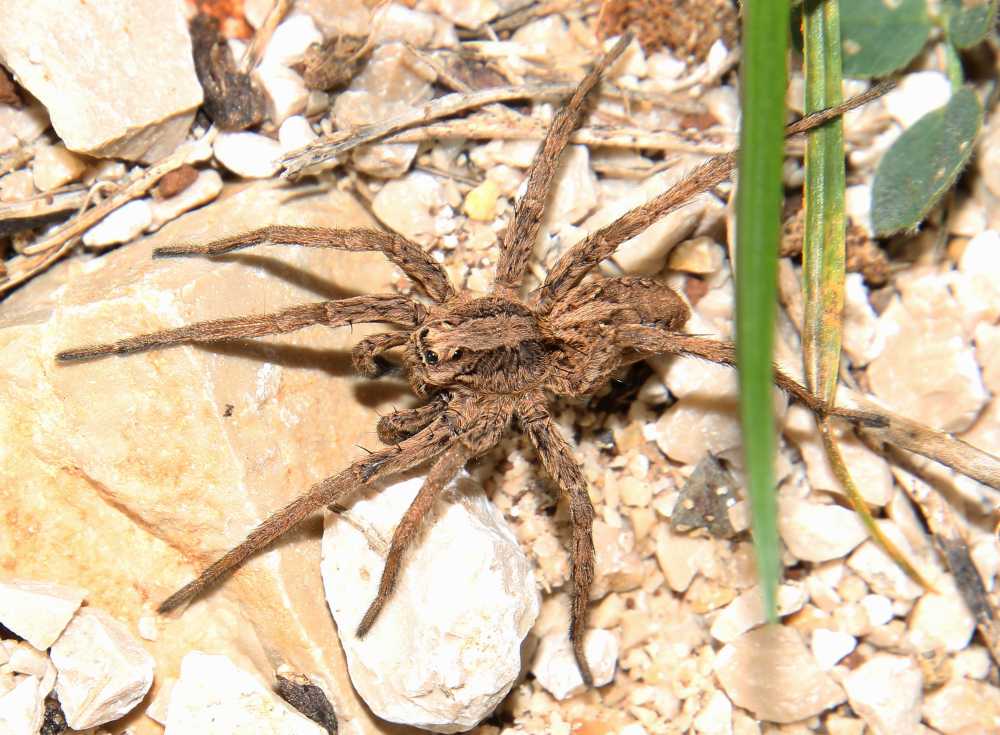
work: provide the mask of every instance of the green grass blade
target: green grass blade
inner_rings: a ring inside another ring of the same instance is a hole
[[[740,408],[758,571],[768,619],[776,620],[775,599],[780,570],[773,463],[776,443],[772,398],[772,349],[775,312],[777,251],[781,222],[786,72],[789,19],[789,0],[751,0],[744,4],[744,61],[742,69],[742,116],[737,201],[737,236],[736,273],[737,351],[740,385]]]

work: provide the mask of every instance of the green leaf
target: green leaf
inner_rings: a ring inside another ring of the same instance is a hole
[[[843,44],[843,70],[845,76],[865,78],[883,76],[905,67],[922,49],[931,29],[931,21],[927,14],[926,0],[841,0],[841,32]]]
[[[776,434],[772,395],[773,366],[772,355],[777,284],[777,252],[781,222],[786,70],[789,18],[788,0],[770,0],[744,3],[742,94],[743,124],[741,128],[737,195],[736,310],[741,422],[758,571],[767,617],[776,621],[776,590],[781,571],[774,472]]]
[[[979,99],[970,87],[963,87],[954,94],[946,105],[925,115],[902,134],[884,156],[875,174],[872,192],[872,219],[876,234],[882,236],[913,227],[919,223],[944,192],[950,188],[972,153],[973,142],[980,128],[983,112]]]
[[[948,0],[943,4],[948,16],[947,31],[949,38],[954,45],[961,49],[968,48],[981,42],[985,37],[994,23],[997,9],[997,0]]]

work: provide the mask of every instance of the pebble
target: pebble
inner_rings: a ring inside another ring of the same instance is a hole
[[[269,178],[278,171],[282,152],[280,143],[273,139],[253,132],[220,132],[215,141],[213,147],[215,158],[227,169],[244,178]]]
[[[33,161],[33,173],[35,186],[39,191],[46,192],[56,189],[80,178],[86,169],[87,165],[81,157],[69,151],[63,143],[40,146],[36,151]]]
[[[599,190],[596,176],[592,169],[587,146],[570,145],[564,153],[554,180],[554,190],[549,199],[543,219],[547,227],[551,227],[566,223],[576,224],[591,212],[598,204]]]
[[[599,599],[610,591],[621,592],[633,590],[641,586],[646,575],[640,554],[635,551],[635,537],[632,532],[619,526],[614,526],[598,518],[593,524],[593,538],[595,550],[595,578],[590,595],[592,600]]]
[[[759,585],[745,591],[721,610],[713,622],[710,631],[711,636],[722,643],[731,643],[747,631],[766,622],[766,617]],[[801,609],[807,598],[803,587],[796,585],[782,584],[777,589],[777,612],[779,616],[791,614]]]
[[[919,71],[906,75],[901,79],[898,85],[883,97],[883,102],[888,113],[906,129],[929,112],[946,104],[952,95],[951,84],[946,75],[937,71]]]
[[[1000,232],[994,229],[987,229],[969,240],[959,260],[959,270],[960,276],[952,289],[961,307],[964,322],[968,331],[972,331],[979,324],[994,325],[1000,318],[1000,246]]]
[[[303,61],[306,51],[314,44],[321,44],[324,39],[311,16],[304,13],[293,13],[276,27],[268,42],[260,63],[260,67],[273,66],[290,67]]]
[[[995,733],[1000,731],[1000,689],[983,682],[965,679],[955,679],[942,688],[929,693],[925,698],[922,709],[923,718],[928,725],[944,735],[966,735],[970,733]]]
[[[0,153],[6,153],[19,146],[32,144],[50,125],[49,118],[44,107],[36,102],[20,107],[0,103]]]
[[[496,17],[500,11],[500,5],[494,0],[431,0],[429,6],[456,25],[470,29],[478,28]]]
[[[846,696],[829,675],[821,671],[798,631],[793,628],[773,625],[753,629],[722,648],[715,660],[715,674],[732,702],[738,706],[750,710],[757,718],[779,723],[788,723],[806,719],[843,702]]]
[[[44,700],[48,693],[44,688],[40,679],[34,676],[19,677],[19,679],[11,690],[0,696],[0,732],[16,735],[33,735],[39,732],[43,722],[45,709]]]
[[[850,704],[854,711],[864,719],[875,735],[897,735],[916,732],[921,716],[921,706],[923,679],[920,670],[910,658],[880,653],[850,673],[843,682]]]
[[[292,115],[282,122],[278,132],[278,138],[283,153],[302,148],[315,141],[318,137],[306,117],[299,115]]]
[[[39,650],[46,650],[55,642],[70,621],[86,595],[86,590],[42,581],[20,580],[0,581],[0,623]]]
[[[127,242],[136,237],[153,223],[153,211],[149,199],[138,199],[129,202],[112,212],[85,233],[82,240],[86,246],[99,247]]]
[[[673,532],[666,524],[659,524],[654,532],[656,541],[655,552],[657,562],[671,589],[678,593],[685,593],[703,563],[715,551],[711,540],[701,537]]]
[[[151,222],[147,229],[154,232],[168,222],[174,220],[182,214],[215,199],[223,189],[223,182],[219,173],[213,169],[207,169],[200,172],[194,182],[178,194],[168,199],[154,200],[150,203],[152,218]]]
[[[130,711],[144,698],[153,681],[154,660],[122,623],[100,610],[85,608],[79,611],[53,646],[49,655],[58,672],[56,691],[70,728],[81,730],[121,718]]]
[[[28,169],[22,169],[0,177],[0,202],[19,202],[33,196],[36,192],[33,180],[33,173]]]
[[[824,628],[816,628],[812,633],[810,647],[821,671],[829,671],[842,659],[853,651],[857,644],[857,638],[845,632],[831,630]]]
[[[408,550],[394,592],[368,634],[360,640],[353,633],[376,593],[389,541],[396,525],[423,483],[419,477],[395,484],[355,502],[345,517],[328,514],[323,540],[322,570],[327,599],[339,630],[354,687],[375,714],[384,719],[442,732],[466,731],[494,710],[512,686],[521,671],[521,645],[539,613],[539,601],[532,567],[505,520],[480,487],[463,475],[446,489],[422,523],[422,532]]]
[[[561,701],[583,691],[585,687],[574,656],[572,645],[565,627],[560,631],[547,634],[541,640],[530,669],[540,685],[556,699]],[[610,631],[599,629],[587,630],[584,645],[584,652],[591,669],[595,687],[603,686],[611,682],[614,676],[619,650],[618,640]]]
[[[414,171],[400,178],[387,182],[372,200],[372,208],[380,220],[393,230],[422,244],[428,244],[436,238],[435,218],[438,211],[446,205],[445,192],[437,177],[421,171]]]
[[[832,504],[820,504],[782,495],[779,499],[778,525],[781,537],[791,553],[799,559],[806,561],[819,562],[843,557],[868,537],[868,533],[855,511]]]
[[[702,275],[715,273],[721,269],[724,258],[724,251],[721,245],[708,236],[701,236],[680,242],[671,252],[668,261],[669,269]]]
[[[907,576],[893,560],[873,541],[869,540],[863,543],[849,558],[848,566],[864,579],[875,593],[884,595],[894,600],[915,600],[923,594],[921,587]],[[907,554],[908,548],[901,536],[887,533],[891,540],[899,544],[903,553]],[[880,523],[885,532],[889,526]]]
[[[847,273],[845,279],[845,293],[843,347],[854,367],[863,367],[880,355],[885,345],[885,334],[878,329],[878,317],[871,305],[868,296],[868,290],[864,283],[864,277],[859,273]]]
[[[463,210],[471,219],[481,221],[491,221],[495,218],[497,201],[501,192],[498,186],[492,179],[488,178],[468,192],[463,203]]]
[[[14,643],[12,649],[8,648],[8,666],[13,673],[32,675],[44,680],[47,676],[51,675],[52,681],[55,682],[55,671],[49,658],[45,653],[26,643],[20,641]]]
[[[910,616],[908,637],[918,651],[941,648],[948,652],[958,652],[968,645],[975,630],[975,620],[956,589],[945,594],[925,593],[917,602]]]
[[[723,692],[717,690],[712,692],[707,701],[692,722],[695,731],[707,735],[729,735],[733,732],[732,709],[732,704]]]
[[[451,48],[458,45],[458,38],[453,25],[444,18],[434,14],[411,9],[400,3],[391,3],[381,9],[378,15],[378,21],[371,25],[372,41],[376,46],[398,41],[404,41],[417,48]]]
[[[860,604],[864,609],[872,626],[878,627],[889,623],[894,617],[893,612],[892,601],[883,595],[877,594],[869,594],[860,599]]]
[[[269,118],[273,124],[280,126],[287,118],[305,111],[308,102],[309,92],[301,76],[293,70],[279,64],[261,64],[254,72],[254,76],[265,96]]]
[[[325,735],[324,729],[292,708],[250,674],[237,666],[226,656],[192,651],[182,659],[180,675],[172,689],[168,708],[165,735],[227,735],[242,732],[264,735]]]

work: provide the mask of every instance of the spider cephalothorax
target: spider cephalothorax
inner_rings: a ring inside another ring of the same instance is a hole
[[[715,157],[676,186],[569,248],[534,292],[522,297],[522,281],[540,226],[542,210],[562,153],[581,118],[584,99],[631,39],[626,35],[591,71],[556,117],[530,167],[526,193],[517,203],[501,244],[492,293],[481,296],[455,290],[442,267],[420,247],[399,235],[364,229],[334,229],[274,226],[200,246],[180,245],[157,249],[156,256],[213,256],[261,244],[290,245],[357,251],[380,250],[412,280],[422,299],[396,295],[364,296],[296,306],[274,313],[209,321],[60,353],[57,359],[67,362],[183,344],[280,334],[313,325],[335,327],[365,322],[387,323],[396,330],[363,339],[353,352],[356,371],[371,378],[401,368],[415,393],[427,402],[417,408],[395,411],[378,421],[378,436],[388,447],[357,460],[344,471],[321,482],[263,522],[249,536],[160,606],[161,613],[181,605],[322,507],[341,504],[360,489],[429,462],[426,482],[393,535],[378,593],[358,628],[364,635],[390,595],[405,549],[440,492],[469,460],[493,448],[515,421],[530,438],[544,467],[566,500],[572,527],[572,641],[583,679],[592,682],[583,653],[583,634],[594,571],[594,550],[591,538],[593,512],[585,480],[567,442],[549,413],[552,396],[581,397],[597,391],[623,365],[656,353],[690,354],[725,364],[734,363],[733,345],[679,333],[690,312],[680,296],[653,279],[625,277],[583,281],[598,263],[665,214],[724,178],[732,170],[733,155]],[[780,386],[818,412],[828,410],[799,385],[779,372],[775,377]],[[399,368],[386,355],[396,350]]]

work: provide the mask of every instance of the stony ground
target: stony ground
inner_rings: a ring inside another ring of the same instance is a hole
[[[377,257],[268,249],[216,263],[149,260],[156,244],[210,239],[271,223],[386,227],[429,247],[457,285],[486,291],[499,239],[555,103],[601,51],[597,28],[613,34],[633,4],[536,3],[432,0],[382,4],[329,0],[281,3],[198,3],[221,17],[227,41],[194,58],[224,77],[214,125],[196,99],[214,88],[190,61],[192,5],[152,2],[132,19],[133,35],[97,15],[19,9],[17,39],[0,31],[0,58],[16,80],[0,103],[0,237],[8,297],[0,306],[0,462],[8,479],[0,490],[0,723],[34,733],[43,722],[136,733],[228,732],[267,725],[281,732],[324,732],[276,699],[273,673],[303,674],[323,689],[345,733],[417,732],[373,716],[450,731],[486,734],[827,733],[985,733],[1000,730],[998,669],[911,499],[940,491],[954,510],[977,570],[992,597],[1000,564],[996,491],[913,457],[892,457],[847,432],[840,438],[848,466],[883,530],[934,585],[932,593],[914,583],[866,536],[829,468],[809,412],[774,394],[783,430],[777,466],[784,578],[778,599],[784,626],[765,627],[755,580],[732,371],[688,360],[658,359],[636,366],[590,402],[563,406],[558,420],[575,445],[595,504],[598,565],[588,651],[602,687],[584,692],[567,646],[568,518],[526,442],[517,435],[475,465],[409,559],[397,598],[364,642],[348,633],[371,597],[387,537],[416,485],[403,483],[325,520],[322,566],[315,523],[177,617],[154,616],[154,605],[274,509],[374,446],[376,413],[411,400],[398,384],[375,389],[352,379],[346,349],[367,331],[313,329],[279,339],[159,353],[71,368],[54,368],[56,350],[204,319],[265,311],[308,300],[411,287]],[[902,130],[948,97],[947,79],[932,45],[897,90],[846,118],[852,270],[847,289],[844,384],[898,412],[1000,455],[1000,129],[988,118],[970,172],[919,232],[876,244],[869,237],[868,203],[873,167]],[[564,162],[531,269],[536,283],[567,246],[678,180],[697,162],[734,144],[738,127],[736,56],[724,3],[698,19],[705,43],[656,47],[666,31],[648,26],[608,75],[599,100]],[[649,274],[684,294],[693,306],[690,333],[733,337],[729,185],[669,215],[601,266],[607,274]],[[494,101],[460,118],[425,120],[385,141],[346,149],[292,189],[276,183],[280,158],[326,135],[422,114],[431,100],[493,86],[537,86],[529,100]],[[802,145],[793,143],[785,177],[790,192],[777,358],[790,374],[799,374],[801,307],[795,239]],[[320,90],[309,46],[336,37],[334,87]],[[84,65],[64,51],[88,26],[101,31],[82,47],[96,62]],[[793,72],[789,107],[801,100],[801,74]],[[88,624],[98,647],[73,643]]]

